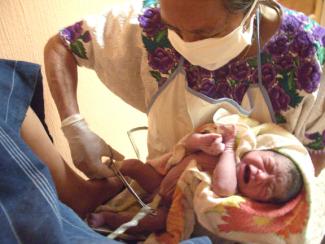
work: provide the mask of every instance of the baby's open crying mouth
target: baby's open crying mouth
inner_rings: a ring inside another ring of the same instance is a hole
[[[246,165],[244,171],[244,183],[248,184],[246,183],[248,183],[250,178],[250,172],[251,174],[249,165]]]

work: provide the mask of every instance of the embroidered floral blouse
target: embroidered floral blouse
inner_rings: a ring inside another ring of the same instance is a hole
[[[155,7],[152,0],[151,7],[142,10],[142,6],[135,5],[128,8],[114,9],[103,15],[89,17],[60,31],[60,35],[75,56],[79,64],[94,69],[103,83],[117,95],[139,110],[146,112],[160,88],[165,84],[179,65],[183,65],[188,86],[192,90],[212,99],[231,98],[240,104],[248,88],[257,83],[257,57],[251,57],[245,60],[230,62],[223,67],[214,71],[209,71],[189,63],[172,47],[167,37],[167,27],[161,22],[159,8]],[[325,88],[322,70],[325,59],[325,29],[301,13],[289,10],[284,8],[281,26],[271,39],[264,46],[261,53],[262,61],[262,82],[269,96],[277,123],[296,135],[309,150],[325,152]]]

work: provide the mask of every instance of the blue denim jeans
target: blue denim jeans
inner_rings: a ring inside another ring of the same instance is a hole
[[[11,244],[11,243],[42,244],[55,244],[66,243],[71,244],[76,243],[80,244],[85,243],[121,243],[109,239],[95,232],[84,223],[70,208],[65,205],[58,199],[50,173],[48,169],[34,154],[24,142],[20,136],[19,130],[33,95],[34,89],[37,83],[42,81],[39,65],[26,62],[20,62],[0,59],[0,243]],[[182,242],[183,244],[206,243],[212,243],[206,238],[196,238]]]

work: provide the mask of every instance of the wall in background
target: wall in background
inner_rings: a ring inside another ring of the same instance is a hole
[[[321,16],[321,12],[322,8],[323,0],[279,0],[277,1],[289,8],[306,13],[307,14],[314,18],[315,20],[320,21]]]
[[[0,0],[0,58],[20,60],[28,61],[38,63],[43,66],[43,48],[50,36],[54,35],[58,30],[79,20],[84,16],[100,12],[116,3],[122,3],[124,0],[12,0]],[[127,130],[137,126],[146,125],[146,116],[127,105],[114,95],[100,82],[94,72],[86,69],[80,69],[78,95],[81,113],[85,116],[90,126],[108,142],[126,156],[135,158],[135,154],[127,136]],[[43,71],[47,122],[51,132],[54,137],[55,145],[67,161],[71,162],[67,143],[61,131],[59,117],[53,101],[50,95],[45,76],[44,69]]]

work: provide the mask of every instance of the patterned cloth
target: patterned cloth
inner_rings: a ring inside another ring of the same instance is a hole
[[[262,243],[319,243],[324,233],[321,225],[317,225],[315,219],[322,216],[319,210],[320,204],[315,200],[316,194],[315,181],[313,165],[306,149],[294,136],[275,124],[260,124],[248,118],[220,109],[216,112],[214,120],[216,124],[236,124],[238,127],[236,155],[240,158],[244,154],[253,150],[273,150],[289,157],[295,163],[302,173],[304,181],[304,188],[298,196],[284,204],[277,204],[259,203],[238,195],[221,198],[213,193],[211,189],[211,176],[206,172],[201,171],[194,159],[190,164],[179,179],[167,220],[166,233],[151,236],[147,243],[175,243],[191,234],[194,229],[195,219],[205,228],[213,235],[236,241]]]
[[[316,110],[325,102],[321,97],[325,90],[320,88],[322,69],[325,59],[325,29],[320,26],[313,20],[300,13],[283,8],[283,13],[281,25],[278,30],[264,46],[261,53],[262,61],[262,82],[268,93],[277,123],[281,125],[298,136],[310,150],[323,150],[325,143],[325,133],[324,126],[315,125],[324,119],[322,111],[311,117],[313,125],[308,128],[311,132],[304,131],[297,129],[307,122],[311,109],[305,109],[304,113],[298,112],[305,104],[312,105]],[[257,57],[250,57],[245,60],[234,60],[213,72],[191,64],[185,60],[183,64],[189,88],[212,99],[230,98],[241,104],[244,96],[248,88],[257,84]],[[161,87],[166,82],[180,62],[180,56],[167,40],[166,27],[161,25],[159,8],[149,8],[139,17],[140,25],[143,29],[143,39],[148,52],[148,57],[151,73]]]
[[[159,7],[155,1],[144,1],[146,8],[141,12],[142,7],[137,0],[129,7],[120,7],[98,16],[91,16],[64,29],[60,33],[61,37],[74,54],[79,64],[94,69],[103,83],[116,94],[132,106],[147,113],[162,89],[174,75],[183,75],[187,82],[189,90],[207,100],[212,99],[231,98],[240,104],[248,88],[256,85],[257,79],[257,62],[256,57],[250,57],[245,60],[233,60],[221,68],[214,71],[209,71],[197,66],[192,65],[181,57],[171,45],[167,37],[167,28],[161,21]],[[263,83],[268,93],[274,113],[275,122],[296,135],[310,151],[323,151],[325,146],[324,98],[325,86],[323,81],[322,68],[325,58],[325,29],[312,20],[301,13],[282,8],[283,15],[280,28],[264,46],[262,50],[262,67]],[[175,73],[181,65],[185,75],[181,72]]]

